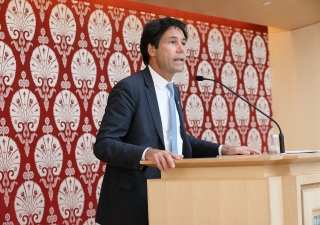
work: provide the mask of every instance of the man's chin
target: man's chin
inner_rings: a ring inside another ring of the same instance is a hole
[[[180,67],[176,67],[175,71],[176,73],[180,73],[184,71],[184,66]]]

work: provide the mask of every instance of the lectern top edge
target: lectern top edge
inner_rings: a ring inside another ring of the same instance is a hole
[[[320,162],[320,153],[305,153],[303,154],[291,154],[269,155],[240,155],[220,156],[213,158],[191,158],[179,160],[175,160],[176,168],[184,168],[191,167],[189,168],[200,167],[219,167],[224,166],[228,167],[233,166],[257,166],[266,165],[289,164],[293,163],[314,162]],[[156,167],[156,164],[150,161],[144,160],[146,161],[140,161],[141,166],[142,165]]]

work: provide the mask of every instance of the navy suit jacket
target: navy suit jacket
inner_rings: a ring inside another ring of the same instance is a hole
[[[145,225],[148,220],[147,195],[147,179],[160,178],[160,172],[157,168],[147,167],[141,167],[140,162],[144,150],[148,147],[159,149],[165,149],[161,120],[154,84],[149,69],[147,68],[122,80],[114,86],[109,96],[107,105],[94,146],[94,153],[96,157],[107,164],[101,190],[96,217],[96,222],[102,225],[107,224],[116,224]],[[180,96],[179,89],[174,84],[175,90],[175,100],[180,120],[180,131],[183,142],[183,154],[185,158],[214,157],[218,155],[219,144],[209,142],[197,139],[188,135],[185,128],[184,118],[180,100]]]

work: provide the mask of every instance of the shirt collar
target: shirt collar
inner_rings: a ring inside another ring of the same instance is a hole
[[[156,72],[149,66],[147,67],[149,68],[154,84],[160,88],[161,89],[165,88],[166,86],[169,82],[161,76]]]

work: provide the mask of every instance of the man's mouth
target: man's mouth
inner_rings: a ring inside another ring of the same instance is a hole
[[[178,58],[173,61],[179,61],[184,62],[185,61],[184,58]]]

